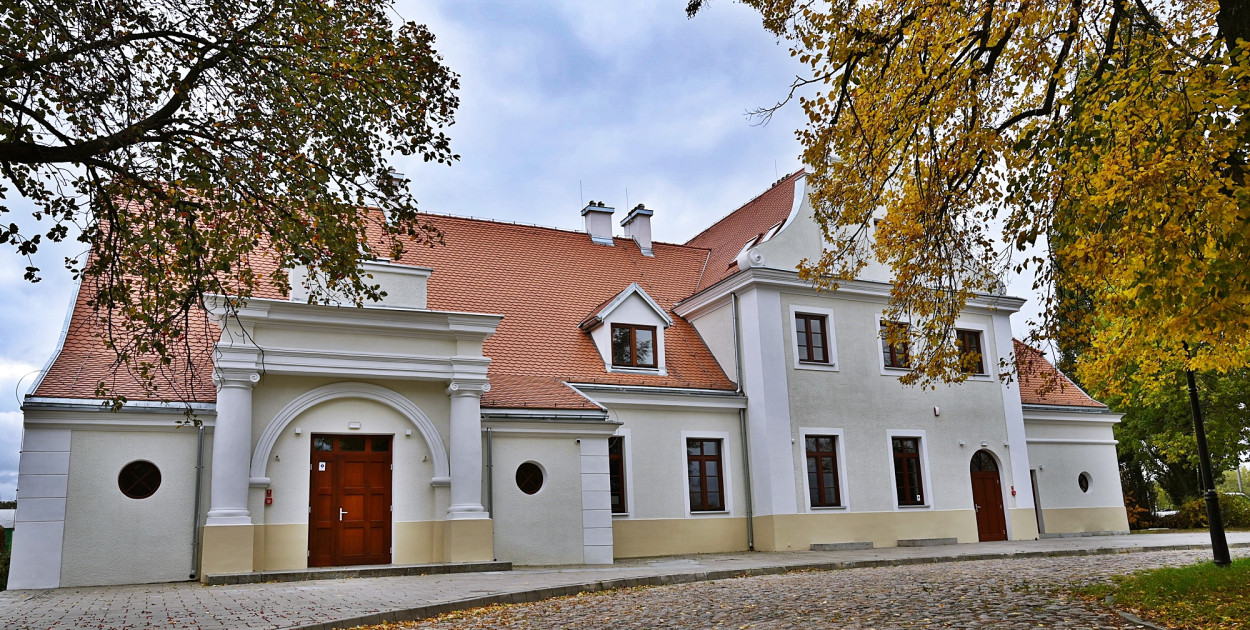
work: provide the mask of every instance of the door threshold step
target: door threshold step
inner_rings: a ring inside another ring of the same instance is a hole
[[[900,539],[896,542],[898,547],[924,547],[935,546],[954,545],[958,543],[958,539],[954,537],[949,537],[945,538],[930,538]]]
[[[827,543],[814,543],[809,546],[812,551],[838,551],[865,550],[874,548],[874,542],[870,541],[866,542],[849,542]]]
[[[293,570],[214,574],[206,575],[203,582],[209,586],[275,582],[403,576],[500,571],[511,571],[512,562],[489,561],[489,562],[444,563],[397,565],[368,565],[337,567],[323,567]]]

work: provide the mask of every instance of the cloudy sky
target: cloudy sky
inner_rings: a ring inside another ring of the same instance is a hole
[[[648,2],[399,2],[397,15],[429,24],[450,67],[461,75],[461,106],[450,134],[461,160],[451,167],[401,161],[397,168],[414,180],[413,189],[424,211],[581,229],[580,210],[591,198],[623,210],[640,202],[655,210],[653,226],[656,241],[681,242],[770,186],[778,178],[800,168],[795,130],[802,126],[802,114],[795,106],[782,110],[768,126],[754,126],[744,113],[782,98],[799,68],[785,47],[764,31],[752,10],[727,0],[713,3],[694,21],[684,17],[685,0]],[[20,278],[25,262],[6,252],[0,262],[0,498],[13,498],[20,445],[20,397],[53,353],[74,287],[59,261],[78,250],[68,245],[44,251],[38,262],[46,271],[44,281],[32,286]],[[1029,284],[1016,281],[1011,293],[1025,296]]]

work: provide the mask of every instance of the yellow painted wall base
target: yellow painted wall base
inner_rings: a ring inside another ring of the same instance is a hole
[[[812,543],[873,542],[876,547],[896,547],[898,539],[941,538],[957,538],[960,543],[978,542],[978,537],[974,512],[970,510],[910,510],[894,512],[854,512],[820,513],[764,516],[755,518],[755,547],[760,551],[808,550]]]
[[[393,524],[394,553],[391,561],[396,564],[420,564],[442,562],[444,540],[443,521],[427,521],[425,522],[397,522]]]
[[[202,531],[201,578],[203,579],[212,574],[247,572],[254,570],[254,534],[252,525],[215,525],[204,527]]]
[[[308,528],[306,524],[270,524],[255,527],[258,531],[256,556],[261,559],[257,564],[257,570],[296,570],[308,568]]]
[[[700,553],[747,551],[747,526],[745,518],[689,518],[685,519],[618,519],[613,522],[614,558],[625,558]]]
[[[1039,536],[1035,510],[1032,508],[1016,508],[1008,510],[1011,525],[1010,532],[1010,538],[1013,540],[1036,540]]]
[[[444,562],[473,562],[493,560],[493,521],[489,519],[466,519],[464,520],[451,520],[443,522],[444,546]]]
[[[1123,507],[1105,507],[1103,508],[1061,508],[1051,509],[1043,508],[1043,520],[1046,533],[1051,534],[1085,532],[1118,531],[1128,531],[1129,527],[1126,512]]]

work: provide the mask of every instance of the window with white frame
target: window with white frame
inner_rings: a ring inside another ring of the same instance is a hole
[[[804,439],[809,499],[809,506],[814,507],[840,507],[842,503],[839,479],[838,456],[838,435],[829,435],[807,434]]]
[[[921,438],[917,436],[892,436],[891,441],[893,456],[893,467],[895,476],[896,498],[899,506],[917,506],[925,504],[921,454]]]
[[[910,344],[907,340],[910,332],[908,323],[882,320],[879,333],[884,366],[888,368],[901,369],[910,369]],[[890,343],[889,339],[891,336],[903,339],[895,343]]]
[[[623,514],[628,512],[626,493],[625,458],[625,438],[621,436],[610,436],[608,440],[609,479],[612,514]]]
[[[956,340],[961,368],[964,372],[972,374],[986,374],[981,331],[966,329],[956,329]]]
[[[689,498],[690,512],[725,511],[723,460],[722,455],[723,443],[722,439],[697,438],[686,438],[686,444]]]

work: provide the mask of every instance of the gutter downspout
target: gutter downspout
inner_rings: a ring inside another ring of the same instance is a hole
[[[739,412],[740,429],[743,448],[743,463],[745,486],[747,521],[747,542],[749,551],[755,551],[753,494],[750,464],[750,446],[747,411],[744,407]],[[737,393],[743,394],[741,346],[739,323],[738,298],[735,292],[731,292],[731,314],[733,321],[733,329],[735,353],[735,362]]]
[[[197,447],[197,458],[195,479],[196,483],[194,497],[193,530],[190,579],[195,580],[198,572],[200,517],[202,488],[204,439],[205,431],[202,422],[198,428]]]
[[[486,510],[490,518],[494,519],[493,508],[493,437],[492,428],[487,427],[485,431],[486,435],[485,448],[486,470],[487,468],[486,483]]]
[[[488,426],[485,430],[486,437],[485,442],[486,478],[486,502],[485,509],[489,518],[496,523],[493,507],[493,429]],[[498,561],[497,555],[492,548],[492,559]]]

